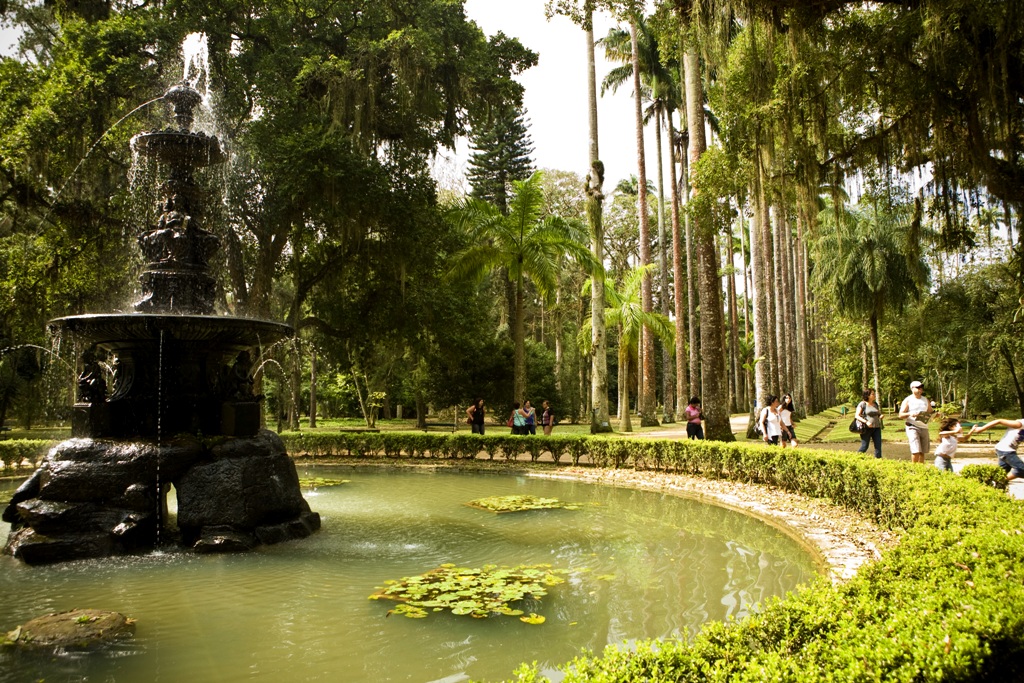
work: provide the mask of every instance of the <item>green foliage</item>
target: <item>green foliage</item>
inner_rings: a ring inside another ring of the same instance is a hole
[[[1006,472],[1000,467],[996,465],[969,464],[963,467],[959,473],[963,477],[1000,490],[1006,490],[1008,486],[1008,482]]]
[[[563,501],[556,498],[542,498],[530,495],[509,495],[507,496],[494,496],[472,500],[465,504],[469,506],[497,513],[515,512],[532,510],[557,509],[578,510],[581,506]]]
[[[1024,528],[1020,521],[1019,504],[993,488],[971,480],[977,469],[960,478],[894,461],[878,461],[855,454],[805,450],[786,450],[707,441],[615,440],[580,437],[569,446],[581,448],[597,465],[644,468],[766,485],[827,500],[857,512],[900,535],[900,543],[844,585],[830,586],[823,579],[781,600],[769,601],[758,614],[735,622],[709,624],[692,640],[669,639],[636,643],[630,649],[610,648],[602,655],[581,655],[566,666],[566,682],[600,681],[615,682],[818,680],[824,670],[835,680],[861,680],[869,671],[872,680],[1009,680],[1024,673],[1019,662],[1024,651],[1024,615],[1015,607],[1024,600],[1024,584],[1017,578],[1024,560]],[[489,436],[476,439],[549,442],[558,438]],[[542,680],[537,670],[520,669],[520,680]],[[988,469],[982,479],[988,484],[996,481],[996,471]],[[431,440],[451,439],[442,435],[430,435]]]
[[[522,617],[521,621],[532,624],[543,623],[544,618],[532,613],[527,616],[513,605],[528,597],[537,600],[547,594],[547,588],[563,583],[569,571],[553,568],[549,565],[523,565],[515,567],[500,567],[496,565],[485,565],[480,568],[464,568],[451,564],[445,564],[436,569],[421,575],[385,582],[386,586],[370,596],[371,600],[385,599],[398,601],[403,604],[387,614],[396,613],[413,618],[425,618],[427,609],[437,612],[447,610],[456,615],[467,615],[477,618],[487,618],[493,614]]]
[[[470,144],[474,152],[470,158],[467,178],[472,188],[472,196],[493,204],[504,214],[508,208],[508,193],[512,181],[526,180],[534,171],[531,156],[533,148],[524,114],[514,107],[504,106],[492,115],[491,121],[479,121],[470,137]]]
[[[54,441],[44,440],[16,439],[0,440],[0,459],[4,466],[4,474],[8,475],[20,469],[26,460],[37,467],[50,448],[54,445]]]

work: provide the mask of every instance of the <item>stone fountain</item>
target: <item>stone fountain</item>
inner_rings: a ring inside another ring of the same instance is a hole
[[[31,564],[146,552],[172,541],[199,552],[247,550],[261,544],[305,537],[319,529],[320,519],[301,496],[297,472],[278,435],[261,428],[261,397],[254,394],[252,350],[292,334],[291,328],[275,322],[213,315],[216,284],[208,269],[221,240],[205,227],[204,196],[194,171],[227,161],[218,139],[192,130],[193,112],[202,99],[194,88],[184,84],[172,87],[162,98],[174,107],[174,128],[137,134],[130,144],[139,155],[156,160],[167,175],[160,188],[159,219],[137,238],[147,265],[140,278],[143,294],[133,313],[71,316],[50,321],[52,331],[72,337],[80,351],[77,400],[73,408],[72,437],[53,448],[35,473],[16,491],[2,516],[12,526],[4,551]],[[166,493],[173,484],[178,502],[176,529],[168,524]]]

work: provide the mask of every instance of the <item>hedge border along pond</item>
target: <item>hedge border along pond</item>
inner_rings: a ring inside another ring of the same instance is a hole
[[[856,454],[804,449],[784,449],[704,441],[626,440],[580,437],[378,434],[300,434],[286,437],[290,452],[315,457],[356,456],[470,458],[482,453],[511,460],[528,453],[534,461],[547,451],[557,462],[567,454],[575,465],[585,453],[596,466],[655,470],[771,486],[810,497],[825,499],[870,518],[881,527],[900,533],[900,542],[847,582],[833,586],[824,577],[781,599],[769,600],[760,612],[742,620],[707,624],[695,638],[641,641],[628,648],[610,647],[601,654],[585,653],[564,666],[565,682],[774,681],[950,681],[1019,680],[1024,672],[1024,505],[991,487],[926,466],[869,458]],[[545,682],[536,665],[525,664],[514,673],[517,683]]]

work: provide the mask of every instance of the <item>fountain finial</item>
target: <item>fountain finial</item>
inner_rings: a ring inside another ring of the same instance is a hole
[[[202,96],[198,91],[186,83],[181,83],[168,89],[163,98],[172,104],[174,113],[174,117],[179,129],[187,132],[191,130],[194,119],[194,109],[202,102]]]

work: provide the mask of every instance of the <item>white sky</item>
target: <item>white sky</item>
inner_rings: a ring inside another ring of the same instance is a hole
[[[520,76],[519,80],[525,87],[525,105],[529,119],[536,166],[576,172],[582,176],[587,173],[588,155],[586,50],[584,32],[565,17],[557,16],[548,21],[544,13],[544,0],[519,0],[512,2],[497,0],[465,0],[466,13],[490,36],[499,31],[516,38],[540,55],[538,65]],[[600,155],[606,169],[605,193],[609,193],[618,181],[637,173],[635,131],[631,84],[627,84],[599,99],[599,135]],[[468,145],[463,141],[456,153],[439,160],[435,172],[444,185],[464,186],[463,176],[469,153]],[[650,180],[656,181],[656,162],[653,127],[649,125],[646,136],[647,172]],[[595,39],[604,36],[616,23],[607,15],[598,15],[595,19]],[[0,29],[0,54],[11,54],[15,34],[10,29]],[[597,75],[598,83],[613,66],[604,60],[603,50],[597,46]]]
[[[499,31],[516,38],[540,55],[538,64],[517,78],[525,87],[525,105],[530,122],[536,166],[576,172],[582,176],[586,174],[589,161],[588,142],[586,50],[585,32],[565,17],[557,16],[548,21],[544,12],[545,0],[518,0],[514,3],[495,0],[465,0],[466,14],[490,36]],[[606,169],[605,194],[609,193],[619,180],[637,174],[635,124],[631,84],[625,84],[616,92],[598,98],[599,152]],[[649,180],[656,181],[656,155],[653,127],[649,126],[646,137],[647,172]],[[595,40],[603,37],[616,23],[607,15],[598,15],[595,19]],[[605,61],[602,47],[596,47],[598,85],[614,65]],[[452,175],[463,171],[469,150],[462,145],[453,161]]]

